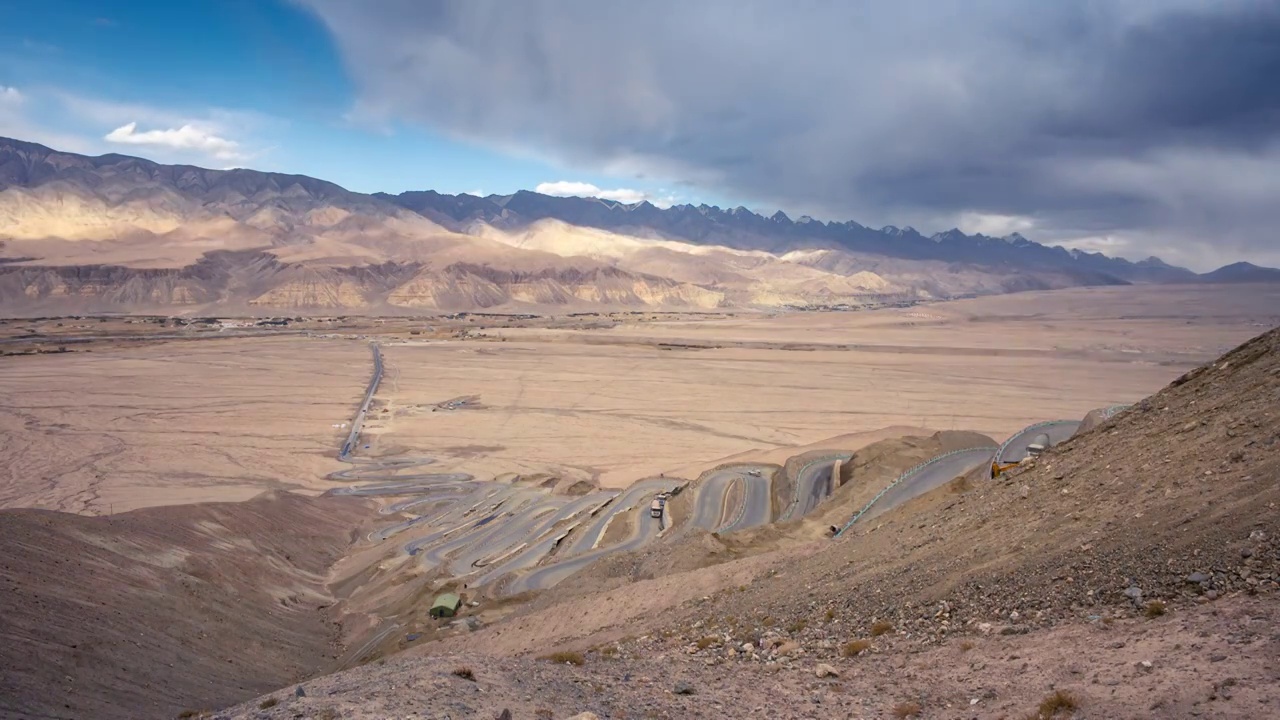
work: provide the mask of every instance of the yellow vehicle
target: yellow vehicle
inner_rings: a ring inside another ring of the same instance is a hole
[[[991,468],[991,478],[997,478],[1005,471],[1018,466],[1020,463],[1015,462],[1011,463],[1001,464],[997,461],[993,461]]]

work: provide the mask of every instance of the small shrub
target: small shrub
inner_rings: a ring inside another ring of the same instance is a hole
[[[332,708],[324,708],[318,716],[318,720],[338,720],[339,717],[337,711]]]
[[[843,657],[850,658],[856,656],[870,648],[872,644],[870,640],[864,639],[860,639],[851,641],[845,644],[842,649],[842,653]]]
[[[1068,714],[1077,708],[1078,704],[1074,696],[1063,690],[1056,690],[1055,692],[1047,696],[1040,704],[1037,710],[1028,720],[1049,720],[1060,714]]]
[[[209,711],[200,711],[187,709],[177,715],[178,720],[186,720],[194,718],[202,718],[210,714]]]
[[[890,632],[894,629],[893,625],[887,621],[878,621],[871,626],[870,632],[873,637],[878,637]]]
[[[892,714],[901,720],[912,717],[918,716],[921,712],[921,706],[915,702],[908,701],[897,704],[892,710]]]
[[[701,650],[717,644],[720,642],[719,638],[715,636],[706,636],[696,641],[696,647]]]
[[[611,645],[600,648],[599,653],[603,656],[607,658],[611,658],[617,655],[618,650],[616,646]]]
[[[573,651],[560,651],[541,656],[540,659],[560,664],[570,664],[580,666],[584,664],[585,660],[581,653]]]
[[[797,619],[789,624],[787,627],[787,631],[792,634],[802,632],[807,626],[807,621],[804,619]]]
[[[471,668],[463,666],[456,668],[452,671],[453,675],[466,680],[474,682],[476,681],[474,673]]]
[[[275,698],[268,698],[260,703],[259,706],[260,709],[268,709],[277,705],[279,701]]]
[[[764,616],[759,620],[760,625],[764,627],[772,627],[777,622],[770,616]]]
[[[970,641],[967,640],[961,643],[960,648],[961,652],[966,652],[971,650],[974,648],[974,644]]]
[[[534,716],[540,720],[551,720],[554,716],[553,710],[542,708],[534,711]]]
[[[835,619],[836,614],[834,610],[829,608],[825,613],[825,618],[828,623]]]
[[[1165,615],[1167,611],[1167,607],[1165,602],[1160,600],[1153,600],[1148,602],[1145,608],[1145,616],[1150,619],[1153,619]]]

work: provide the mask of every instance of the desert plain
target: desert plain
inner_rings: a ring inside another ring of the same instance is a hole
[[[1082,418],[1090,409],[1140,400],[1183,372],[1280,322],[1280,290],[1275,286],[1185,286],[1090,288],[988,297],[865,312],[689,314],[632,313],[559,316],[412,318],[349,321],[336,328],[298,324],[289,332],[228,331],[226,339],[190,339],[157,327],[154,340],[113,341],[109,332],[55,354],[0,358],[0,428],[6,440],[0,453],[0,505],[103,514],[150,506],[248,498],[273,488],[315,494],[346,484],[325,477],[346,467],[335,458],[372,371],[368,342],[379,342],[387,367],[361,441],[369,455],[430,454],[441,472],[467,472],[480,479],[541,473],[617,488],[657,475],[691,477],[728,459],[774,461],[831,438],[856,435],[862,444],[887,434],[955,429],[982,432],[998,442],[1034,421]],[[58,342],[53,321],[7,321],[10,336],[20,327]]]
[[[1047,687],[1066,687],[1099,718],[1155,692],[1171,717],[1239,691],[1238,717],[1271,702],[1268,686],[1250,674],[1272,650],[1264,636],[1215,613],[1249,613],[1238,596],[1272,587],[1274,476],[1274,335],[1280,320],[1280,285],[1081,288],[850,312],[708,313],[598,310],[393,317],[193,318],[71,317],[0,320],[0,493],[8,544],[1,576],[2,717],[386,717],[428,702],[464,717],[565,717],[585,707],[619,718],[648,702],[655,717],[723,716],[725,698],[752,694],[751,706],[783,701],[802,718],[810,698],[879,717],[908,701],[938,710],[975,700],[994,718],[1038,702]],[[1210,634],[1217,648],[1252,638],[1218,668],[1254,691],[1195,680],[1197,660],[1143,670],[1151,608],[1169,605],[1166,645]],[[1136,404],[1127,412],[992,481],[986,470],[996,444],[1044,420],[1079,421],[1096,409]],[[1085,635],[1106,633],[1108,666],[1133,692],[1110,696],[1071,663],[1042,654],[1026,618],[1045,634],[1061,621]],[[854,526],[852,515],[930,459],[949,459],[914,476],[920,495]],[[972,658],[883,690],[922,651],[956,654]],[[1043,671],[999,680],[967,668],[1025,652]],[[326,686],[359,675],[375,702]],[[434,617],[433,601],[457,591],[459,617]],[[814,660],[825,662],[848,679],[815,678]],[[1193,586],[1183,580],[1204,568],[1228,568]],[[649,505],[659,490],[676,493],[656,516]],[[698,693],[691,701],[673,690],[690,682]],[[351,456],[339,454],[359,424]]]

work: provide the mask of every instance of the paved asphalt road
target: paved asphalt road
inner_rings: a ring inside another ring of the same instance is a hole
[[[367,536],[370,541],[382,541],[420,525],[430,526],[438,522],[446,515],[452,511],[456,503],[456,499],[437,499],[417,512],[424,512],[417,516],[393,525],[386,526],[372,532]]]
[[[532,495],[535,491],[529,491],[531,495],[514,508],[507,509],[504,515],[491,532],[466,545],[450,557],[449,567],[450,572],[461,575],[475,571],[476,564],[488,558],[495,557],[529,539],[531,535],[535,538],[548,530],[561,518],[574,514],[574,506],[563,496]]]
[[[846,460],[851,456],[844,454],[838,454],[827,458],[815,459],[801,468],[796,480],[795,502],[783,514],[780,520],[789,520],[796,517],[802,517],[810,512],[823,500],[831,495],[834,489],[832,470],[837,459]]]
[[[1081,425],[1081,421],[1061,420],[1035,424],[1010,437],[1001,447],[1001,451],[997,460],[1001,463],[1021,462],[1027,455],[1027,447],[1039,434],[1043,433],[1049,436],[1051,446],[1069,439]]]
[[[530,531],[521,543],[494,552],[484,559],[485,573],[470,585],[475,586],[485,585],[501,578],[510,573],[533,567],[539,563],[567,534],[581,523],[589,519],[588,513],[617,496],[617,491],[598,491],[572,501]],[[576,517],[578,521],[558,528],[556,526]]]
[[[383,362],[380,350],[376,343],[371,343],[370,347],[374,365],[374,370],[362,402],[353,420],[348,437],[339,454],[339,460],[347,460],[353,450],[358,447],[359,435],[366,417],[370,405],[383,376]]]
[[[384,496],[404,496],[413,495],[417,496],[450,491],[446,484],[466,483],[474,477],[465,473],[443,473],[414,476],[406,476],[404,480],[399,479],[333,490],[335,494],[367,497]]]
[[[613,516],[631,507],[643,504],[646,516],[649,512],[648,504],[659,491],[671,491],[685,482],[680,479],[650,478],[636,482],[616,497],[588,523],[581,534],[571,541],[571,545],[565,549],[567,555],[575,555],[590,552],[603,534]]]
[[[746,529],[769,523],[772,519],[771,482],[772,468],[755,468],[761,473],[758,475],[748,474],[743,475],[745,490],[742,503],[737,512],[718,532],[725,533]]]
[[[618,544],[595,549],[536,569],[527,574],[515,576],[503,590],[503,594],[508,596],[528,591],[539,590],[551,587],[605,555],[637,549],[656,537],[661,528],[661,521],[650,516],[648,503],[642,503],[630,509],[636,525],[630,537]]]
[[[945,456],[920,468],[913,474],[900,480],[895,486],[886,492],[859,519],[864,521],[935,489],[977,468],[990,464],[996,450],[994,446],[963,451]]]
[[[458,577],[480,575],[469,583],[473,587],[511,578],[501,593],[508,595],[551,587],[605,555],[636,549],[658,537],[666,519],[650,516],[649,503],[658,492],[675,490],[684,480],[649,477],[622,491],[601,491],[579,497],[554,496],[532,488],[493,482],[477,482],[467,473],[412,473],[414,469],[434,463],[431,458],[356,458],[365,419],[384,373],[382,354],[376,343],[370,345],[375,370],[337,458],[354,466],[332,474],[330,479],[370,483],[341,490],[346,494],[406,498],[385,508],[388,513],[411,512],[422,515],[371,533],[371,538],[384,539],[411,529],[425,533],[404,544],[405,551]],[[727,533],[765,524],[772,520],[771,483],[775,467],[739,464],[713,472],[699,485],[688,526]],[[992,461],[998,450],[992,446],[948,454],[922,466],[885,491],[860,517],[874,517]],[[835,455],[806,464],[798,474],[794,501],[784,514],[785,518],[800,517],[810,512],[833,491]],[[1070,437],[1081,424],[1077,420],[1035,424],[1014,435],[999,449],[1002,462],[1022,460],[1028,444],[1043,432],[1053,445]],[[623,514],[633,522],[631,534],[620,543],[597,548],[611,522]],[[539,566],[558,545],[560,549],[549,564]]]
[[[762,465],[736,465],[718,470],[707,476],[698,486],[696,499],[689,526],[715,532],[742,529],[771,520],[772,507],[769,495],[770,477],[775,468]],[[732,497],[741,497],[740,503],[734,507],[725,506]],[[759,477],[752,475],[752,471],[759,472]]]
[[[453,535],[445,542],[432,545],[421,554],[421,562],[428,567],[439,565],[452,573],[463,574],[470,572],[470,562],[458,563],[459,555],[475,560],[489,553],[491,548],[500,546],[503,537],[509,532],[526,528],[535,521],[546,497],[536,498],[528,491],[516,491],[495,502],[489,502],[471,527]]]

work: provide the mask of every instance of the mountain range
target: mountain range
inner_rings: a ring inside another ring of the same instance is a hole
[[[1042,245],[1017,234],[999,238],[951,231],[926,236],[908,227],[869,228],[852,221],[839,223],[699,205],[656,206],[526,192],[484,197],[417,191],[395,195],[354,193],[330,182],[299,175],[167,165],[122,155],[85,156],[0,137],[0,301],[8,314],[77,312],[246,313],[329,311],[407,314],[487,308],[552,312],[567,307],[688,309],[851,306],[1076,286],[1139,283],[1277,281],[1280,271],[1239,263],[1202,276],[1152,257],[1140,262]]]

